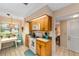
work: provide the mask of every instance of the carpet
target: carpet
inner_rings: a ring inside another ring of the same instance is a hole
[[[24,55],[27,56],[36,56],[29,48],[28,50],[24,52]]]

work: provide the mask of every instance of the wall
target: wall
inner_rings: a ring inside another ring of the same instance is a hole
[[[29,23],[25,23],[24,27],[25,25],[24,29],[24,33],[29,34]]]
[[[61,21],[60,24],[61,35],[60,36],[60,46],[67,49],[67,39],[68,41],[67,34],[67,21],[65,20],[63,21]]]
[[[23,43],[25,47],[25,39],[26,33],[28,36],[29,32],[29,23],[25,22],[24,22],[23,26],[24,25],[23,37]]]
[[[55,27],[56,35],[57,36],[59,36],[61,34],[60,29],[60,24],[56,24],[56,29]]]

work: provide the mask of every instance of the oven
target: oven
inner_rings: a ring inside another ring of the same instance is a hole
[[[36,53],[36,38],[30,38],[29,43],[29,48],[35,55]]]

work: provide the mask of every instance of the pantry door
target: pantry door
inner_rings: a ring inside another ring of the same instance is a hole
[[[79,52],[79,19],[72,19],[74,20],[69,20],[68,23],[68,45],[70,50],[74,51]]]

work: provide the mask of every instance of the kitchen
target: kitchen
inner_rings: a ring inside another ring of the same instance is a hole
[[[79,13],[78,15],[79,9],[77,9],[79,5],[79,4],[64,4],[66,3],[61,4],[55,3],[57,4],[50,3],[52,4],[47,3],[49,4],[42,4],[44,3],[39,4],[39,3],[37,4],[33,3],[35,4],[28,3],[24,4],[26,3],[18,4],[19,3],[13,4],[8,4],[2,3],[4,4],[0,4],[0,7],[4,8],[2,10],[3,13],[1,13],[0,18],[0,55],[3,56],[55,56],[53,55],[58,56],[62,55],[60,56],[67,55],[65,56],[69,55],[67,56],[75,55],[79,55],[78,50],[79,52],[79,47],[77,46],[79,42],[78,39],[78,31],[79,27],[78,29],[78,25],[79,19],[78,21]],[[57,8],[56,10],[57,6],[59,6],[58,9]],[[31,8],[30,10],[28,9]],[[72,13],[71,11],[72,8]],[[74,33],[73,35],[71,34]],[[39,5],[39,9],[38,7]],[[70,11],[67,11],[68,10]]]
[[[52,44],[51,40],[52,42],[52,37],[49,36],[50,31],[52,31],[51,23],[52,24],[51,22],[53,21],[51,19],[53,18],[47,15],[43,15],[43,16],[37,18],[32,20],[32,21],[29,22],[30,30],[30,34],[26,36],[29,36],[25,39],[27,39],[26,41],[30,42],[27,44],[26,42],[26,44],[32,52],[40,56],[51,55],[53,54],[51,54],[52,48]],[[29,37],[30,38],[28,38],[28,37]],[[47,51],[48,51],[48,52],[47,53]]]

